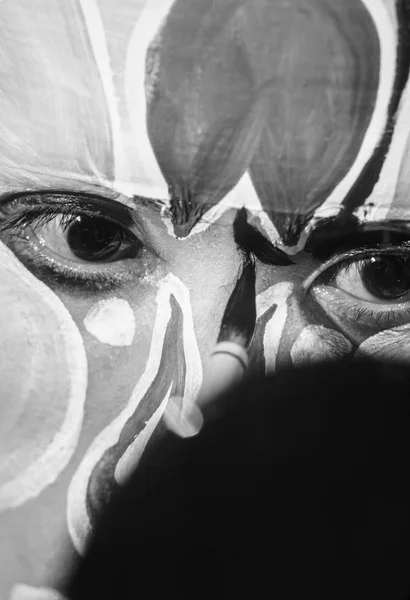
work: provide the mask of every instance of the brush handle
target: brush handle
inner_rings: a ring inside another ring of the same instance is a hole
[[[233,342],[225,341],[217,344],[212,353],[211,352],[211,357],[222,354],[226,355],[231,356],[235,359],[240,362],[242,366],[244,371],[248,368],[249,362],[248,355],[246,349],[237,343]]]
[[[221,396],[226,393],[241,381],[249,363],[247,352],[242,346],[233,342],[220,342],[215,347],[205,367],[203,381],[195,404],[183,415],[170,398],[164,417],[168,428],[181,437],[191,437],[199,432],[203,423],[201,408],[216,401]]]
[[[197,398],[196,404],[201,408],[214,401],[219,397],[227,392],[241,381],[243,377],[249,362],[246,350],[241,346],[233,342],[220,342],[214,349],[205,367],[204,372],[203,382]]]

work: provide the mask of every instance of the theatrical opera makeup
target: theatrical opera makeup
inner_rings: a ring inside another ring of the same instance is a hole
[[[244,252],[255,256],[257,326],[250,348],[250,372],[271,372],[289,365],[363,355],[410,358],[407,332],[410,328],[410,208],[408,198],[410,171],[410,5],[404,0],[40,0],[1,0],[0,7],[0,289],[1,300],[0,509],[0,600],[58,599],[71,558],[82,553],[95,522],[113,491],[126,480],[149,442],[164,431],[163,413],[170,397],[179,399],[181,412],[192,406],[201,384],[204,361],[218,338],[221,319],[241,272]]]

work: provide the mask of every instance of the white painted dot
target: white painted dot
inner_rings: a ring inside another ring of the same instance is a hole
[[[320,362],[324,360],[336,360],[340,359],[352,350],[352,345],[348,339],[340,333],[334,330],[318,325],[309,325],[303,329],[293,346],[291,350],[291,356],[293,364],[297,366],[304,364],[312,364]]]
[[[126,300],[117,298],[113,298],[106,300],[102,300],[91,308],[84,320],[84,325],[88,332],[101,342],[113,346],[130,346],[133,341],[135,333],[135,318],[132,310],[129,304]]]

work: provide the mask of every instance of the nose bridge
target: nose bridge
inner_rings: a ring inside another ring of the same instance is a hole
[[[257,323],[250,350],[251,366],[254,370],[268,374],[289,366],[297,366],[341,358],[351,353],[353,349],[351,342],[340,332],[333,328],[324,312],[319,308],[311,297],[307,296],[299,281],[281,281],[272,285],[257,295]]]

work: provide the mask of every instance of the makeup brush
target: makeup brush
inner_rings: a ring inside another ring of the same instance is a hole
[[[197,400],[198,407],[205,406],[227,391],[241,380],[248,366],[248,356],[247,351],[254,333],[256,318],[255,268],[252,259],[247,259],[240,276],[230,297],[222,319],[221,327],[217,342],[205,367],[203,382]]]
[[[256,318],[255,266],[253,259],[245,256],[245,262],[240,276],[230,297],[223,316],[217,343],[211,354],[205,367],[203,381],[196,402],[187,413],[181,414],[179,406],[170,399],[164,417],[168,427],[182,437],[190,437],[198,433],[203,423],[203,419],[201,409],[213,403],[220,397],[240,382],[244,375],[249,363],[247,351],[254,333]]]

